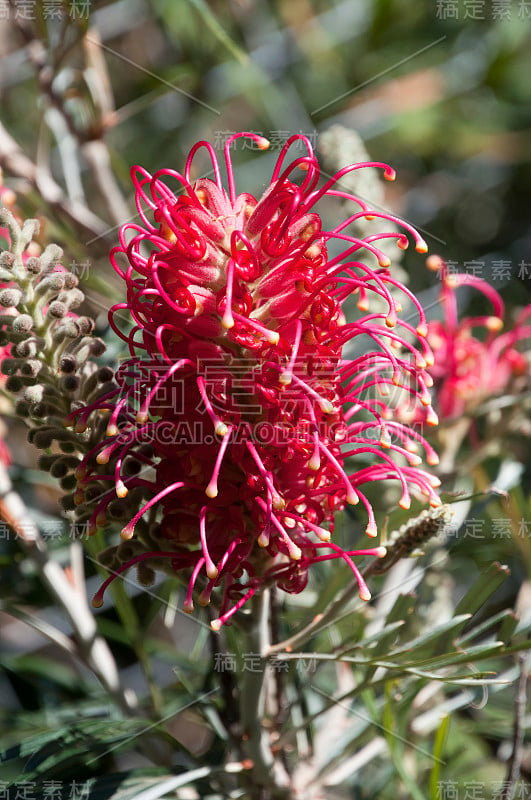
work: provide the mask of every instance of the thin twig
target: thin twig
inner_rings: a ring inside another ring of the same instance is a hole
[[[0,463],[0,484],[1,514],[5,522],[13,529],[26,553],[33,560],[44,583],[69,620],[75,635],[75,652],[82,662],[88,666],[124,714],[129,715],[134,712],[136,705],[136,698],[132,692],[123,689],[115,660],[106,642],[97,632],[95,619],[88,605],[83,585],[78,585],[77,579],[80,575],[80,567],[76,557],[70,576],[51,558],[46,545],[20,497],[14,490],[5,466]]]
[[[105,239],[112,240],[113,236],[107,224],[82,203],[68,200],[62,189],[51,176],[44,173],[23,152],[17,143],[0,122],[0,166],[13,175],[25,180],[38,191],[44,201],[61,213],[61,215],[86,235],[102,240],[103,246],[106,250]]]
[[[524,732],[524,724],[523,724],[526,708],[526,693],[528,673],[527,666],[527,654],[521,653],[518,659],[520,670],[520,675],[516,691],[513,736],[513,750],[508,765],[507,774],[500,800],[510,800],[513,796],[515,787],[515,783],[519,776],[523,750]]]

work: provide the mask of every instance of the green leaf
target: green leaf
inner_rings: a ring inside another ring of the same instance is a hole
[[[502,585],[509,575],[509,569],[494,561],[465,594],[455,609],[455,616],[464,613],[469,613],[471,616],[481,609],[494,592]]]

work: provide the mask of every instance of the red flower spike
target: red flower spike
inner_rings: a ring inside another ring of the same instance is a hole
[[[258,201],[249,194],[237,195],[229,148],[236,139],[247,136],[262,150],[269,145],[263,137],[242,133],[229,137],[223,150],[229,185],[225,193],[213,146],[201,141],[191,151],[182,174],[166,168],[152,175],[138,166],[132,172],[141,224],[124,224],[110,260],[127,287],[127,301],[110,310],[111,326],[128,345],[131,357],[116,374],[121,386],[98,406],[112,412],[108,437],[84,461],[79,472],[83,490],[91,480],[113,481],[118,497],[125,497],[128,489],[140,487],[147,498],[122,531],[124,539],[146,536],[146,558],[164,558],[189,577],[184,610],[192,611],[195,586],[200,587],[198,603],[209,604],[212,591],[221,586],[220,616],[211,624],[216,631],[260,588],[274,583],[289,593],[303,591],[311,564],[337,557],[346,560],[357,578],[362,599],[370,599],[369,591],[352,559],[358,555],[383,556],[384,548],[346,552],[330,541],[335,513],[351,503],[366,509],[368,536],[377,535],[374,511],[361,487],[375,481],[399,481],[402,507],[408,507],[411,489],[438,504],[431,475],[418,468],[420,448],[425,448],[429,463],[436,463],[436,455],[417,432],[401,422],[390,401],[398,386],[433,419],[425,367],[433,360],[430,348],[422,338],[426,331],[425,313],[412,293],[388,274],[389,259],[376,244],[392,236],[405,248],[410,233],[419,252],[426,246],[412,226],[372,209],[360,199],[333,188],[343,174],[365,167],[383,168],[385,179],[394,180],[394,170],[382,163],[355,164],[345,168],[319,188],[320,170],[307,137],[293,135],[280,152],[269,187]],[[325,232],[314,205],[327,194],[355,201],[361,212]],[[347,225],[361,216],[400,224],[404,230],[355,237],[347,232]],[[205,148],[212,162],[215,180],[191,180],[193,158]],[[124,460],[135,457],[147,443],[153,454],[137,456],[150,478],[144,481],[121,470]],[[359,319],[346,325],[341,305],[353,293],[358,296]],[[401,320],[400,293],[417,308],[417,328]],[[349,361],[342,350],[351,342],[362,343],[369,351]],[[119,321],[128,310],[133,326],[129,334],[119,332]],[[302,147],[308,154],[287,163],[290,146]],[[84,425],[97,406],[78,411],[78,421]],[[352,473],[345,460],[362,456],[363,465]],[[99,475],[93,463],[111,463],[110,475]],[[117,253],[125,254],[130,265],[125,271],[118,265]],[[341,253],[328,260],[327,245],[332,242]],[[116,575],[142,558],[137,556],[117,569]],[[367,254],[374,267],[360,262]],[[156,536],[152,523],[161,521]]]

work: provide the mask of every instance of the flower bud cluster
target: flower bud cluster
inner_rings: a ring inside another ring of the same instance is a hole
[[[104,342],[93,335],[94,321],[88,316],[78,316],[77,311],[84,301],[84,294],[78,287],[78,277],[60,265],[62,250],[52,243],[39,255],[31,255],[38,249],[33,241],[39,229],[38,220],[28,220],[21,225],[9,209],[0,208],[0,223],[10,244],[10,250],[0,253],[0,343],[3,353],[0,369],[6,390],[16,396],[14,411],[30,425],[29,440],[39,449],[47,452],[39,459],[39,467],[58,479],[65,494],[62,500],[65,511],[76,512],[76,517],[81,520],[90,517],[90,498],[84,498],[83,507],[76,509],[76,471],[82,458],[102,435],[105,423],[94,415],[89,426],[79,426],[74,430],[65,429],[65,418],[113,387],[113,369],[98,365],[95,360],[105,352]]]

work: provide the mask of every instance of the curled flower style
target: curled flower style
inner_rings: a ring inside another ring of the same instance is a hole
[[[502,333],[504,313],[504,304],[498,292],[485,281],[474,276],[449,272],[443,261],[437,256],[431,256],[428,260],[428,267],[440,271],[441,283],[441,299],[444,321],[429,321],[427,338],[434,355],[434,365],[430,369],[437,395],[437,409],[441,419],[448,419],[472,412],[486,400],[501,393],[515,377],[529,373],[529,364],[525,354],[517,350],[517,345],[531,336],[531,325],[524,324],[531,315],[531,305],[526,306],[519,315],[512,329]],[[456,290],[462,286],[470,286],[481,292],[492,304],[492,315],[458,318]],[[483,338],[479,338],[473,333],[483,331]]]
[[[319,187],[320,170],[307,137],[291,136],[279,155],[268,187],[259,201],[249,194],[236,194],[230,149],[235,140],[247,135],[262,150],[269,144],[262,136],[242,133],[227,138],[224,151],[229,190],[224,189],[217,157],[211,144],[201,141],[192,148],[182,174],[165,168],[152,175],[139,166],[131,170],[141,224],[124,225],[110,260],[127,286],[127,300],[111,309],[111,326],[127,344],[131,357],[117,371],[118,388],[70,417],[81,431],[95,410],[109,413],[107,436],[79,464],[77,499],[82,504],[90,491],[102,495],[90,521],[92,529],[104,524],[115,499],[105,489],[111,482],[123,504],[136,494],[142,499],[121,533],[127,544],[117,547],[113,573],[94,600],[99,605],[106,585],[121,571],[150,559],[188,577],[184,609],[191,612],[196,585],[201,588],[197,602],[208,605],[214,588],[221,586],[220,615],[212,624],[216,630],[260,588],[272,584],[294,594],[305,588],[310,564],[342,557],[358,579],[362,599],[371,595],[352,557],[385,554],[385,548],[346,552],[330,541],[335,513],[349,504],[364,506],[369,537],[377,535],[375,513],[362,487],[375,482],[398,481],[401,508],[409,508],[411,489],[438,506],[437,479],[419,467],[423,447],[429,464],[438,458],[418,432],[397,421],[390,399],[396,386],[428,409],[429,422],[436,422],[429,395],[432,353],[424,338],[427,330],[424,312],[413,294],[389,275],[389,260],[377,243],[392,236],[406,249],[410,233],[419,252],[426,252],[425,242],[409,224],[369,208],[364,201],[335,188],[343,175],[366,166],[382,168],[387,179],[394,179],[394,170],[382,163],[348,165]],[[324,196],[352,199],[360,210],[328,231],[314,207]],[[349,224],[360,217],[385,219],[401,228],[357,238],[347,232]],[[202,148],[212,161],[214,179],[191,180],[192,162]],[[416,328],[400,318],[400,296],[414,305],[418,319]],[[347,323],[341,305],[354,294],[361,314]],[[342,358],[343,345],[354,340],[362,346],[353,361]],[[286,153],[294,143],[303,154],[289,162]],[[134,323],[124,334],[120,325],[125,313]],[[377,266],[371,267],[356,259],[368,253]]]

